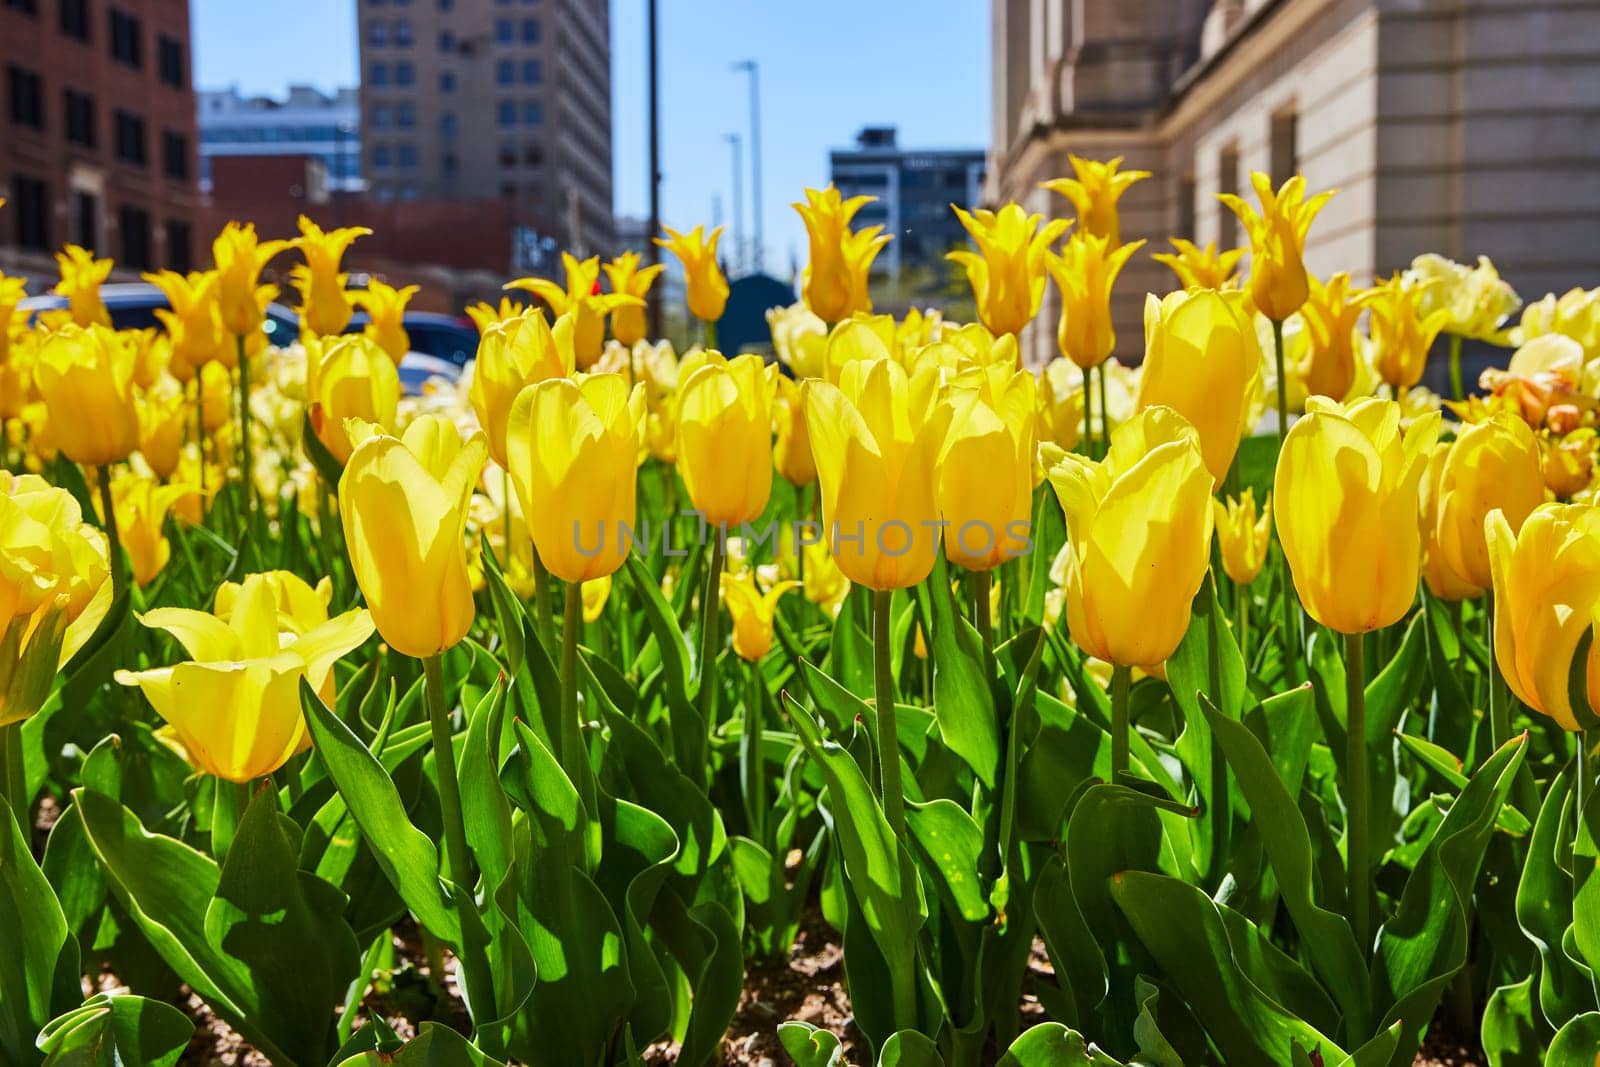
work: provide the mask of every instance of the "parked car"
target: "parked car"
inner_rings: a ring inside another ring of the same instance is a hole
[[[403,359],[398,372],[406,393],[417,394],[428,379],[438,376],[454,384],[460,377],[462,368],[476,353],[477,334],[470,323],[452,316],[423,312],[406,313],[404,321],[413,350]],[[163,292],[147,282],[105,284],[100,295],[116,329],[159,328],[161,324],[154,311],[170,306]],[[262,328],[272,345],[282,347],[293,343],[299,337],[300,321],[296,310],[276,302],[268,304]],[[25,298],[18,310],[31,318],[43,311],[67,307],[67,299],[54,293]],[[356,314],[346,332],[359,331],[368,320],[364,313]]]

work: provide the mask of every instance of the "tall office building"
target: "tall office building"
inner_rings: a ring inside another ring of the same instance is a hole
[[[324,166],[330,191],[355,192],[362,190],[359,92],[354,88],[342,88],[330,96],[311,86],[291,85],[284,99],[242,95],[234,88],[197,93],[202,188],[210,188],[211,160],[220,157],[252,157],[298,155],[318,158]]]
[[[128,271],[195,267],[198,236],[193,227],[199,200],[195,159],[195,99],[191,84],[189,4],[181,0],[0,0],[0,68],[4,77],[3,111],[0,115],[0,196],[10,201],[0,209],[0,270],[49,278],[56,273],[51,254],[69,241],[112,256]]]
[[[359,0],[362,135],[367,185],[374,199],[500,197],[548,220],[559,245],[586,254],[610,251],[613,244],[609,0]]]

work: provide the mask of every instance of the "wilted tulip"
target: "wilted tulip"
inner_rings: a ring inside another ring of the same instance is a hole
[[[1359,634],[1393,624],[1403,616],[1414,600],[1422,545],[1417,517],[1419,483],[1440,428],[1437,411],[1417,420],[1402,437],[1398,403],[1371,398],[1347,406],[1316,396],[1307,402],[1307,414],[1288,431],[1277,469],[1274,491],[1279,535],[1300,601],[1315,620],[1342,634]]]
[[[1088,369],[1102,364],[1114,351],[1115,341],[1110,305],[1111,293],[1118,274],[1132,256],[1145,242],[1139,241],[1113,248],[1104,239],[1076,233],[1068,241],[1061,256],[1045,252],[1045,263],[1061,294],[1061,310],[1057,338],[1060,353],[1081,368]]]
[[[684,234],[664,227],[667,239],[655,238],[655,243],[676,255],[682,263],[687,281],[687,301],[690,312],[702,322],[714,324],[722,317],[729,294],[728,283],[717,261],[717,245],[723,230],[718,226],[707,235],[700,225]]]
[[[816,481],[817,475],[799,385],[786,376],[776,375],[773,403],[774,437],[773,450],[774,462],[779,474],[794,486],[803,487]]]
[[[938,509],[935,488],[935,466],[943,441],[948,411],[935,403],[939,376],[931,367],[911,374],[889,359],[851,361],[841,370],[838,386],[812,379],[801,388],[821,488],[824,536],[841,571],[852,581],[877,591],[913,586],[931,572],[937,547]]]
[[[1219,251],[1214,240],[1202,247],[1183,238],[1168,238],[1176,253],[1153,253],[1151,258],[1168,266],[1178,278],[1181,288],[1219,289],[1236,288],[1238,265],[1248,249],[1240,248]]]
[[[135,353],[104,326],[79,327],[71,324],[49,336],[40,349],[34,372],[36,387],[49,410],[55,444],[69,459],[86,466],[98,466],[125,460],[139,445],[139,420],[134,398],[133,374]]]
[[[309,383],[308,405],[312,426],[319,440],[342,465],[349,462],[354,445],[347,435],[347,420],[354,419],[374,423],[387,433],[395,426],[400,387],[396,367],[384,351],[366,335],[348,335],[330,344],[323,353],[314,381]]]
[[[1265,561],[1271,537],[1271,494],[1267,495],[1258,515],[1253,490],[1246,487],[1238,498],[1228,498],[1225,506],[1222,500],[1212,499],[1216,533],[1225,572],[1232,581],[1242,586],[1251,584],[1260,573]]]
[[[307,631],[281,625],[273,590],[262,574],[246,577],[226,621],[206,612],[179,608],[160,608],[139,617],[145,626],[166,631],[183,645],[191,659],[173,666],[115,673],[120,684],[139,687],[155,709],[175,730],[191,760],[204,772],[241,784],[270,774],[311,743],[301,710],[300,679],[331,697],[333,663],[363,643],[372,634],[372,620],[366,610],[352,610]]]
[[[1151,176],[1150,172],[1141,170],[1119,171],[1123,158],[1119,156],[1108,161],[1091,160],[1069,154],[1069,161],[1076,178],[1058,178],[1041,183],[1041,187],[1060,194],[1073,203],[1078,219],[1077,232],[1107,240],[1110,248],[1120,247],[1120,219],[1118,205],[1121,197],[1130,186]]]
[[[67,298],[72,321],[81,328],[96,325],[109,327],[113,324],[101,296],[100,289],[115,264],[112,259],[97,259],[92,251],[73,244],[69,244],[55,256],[61,279],[52,291]]]
[[[750,662],[759,662],[771,649],[777,604],[781,596],[801,584],[795,581],[779,581],[764,593],[757,586],[754,572],[748,568],[737,574],[723,573],[720,580],[721,593],[733,623],[732,646],[737,655]]]
[[[1529,513],[1544,501],[1544,484],[1538,440],[1525,422],[1510,413],[1502,413],[1487,421],[1463,427],[1452,445],[1441,472],[1438,490],[1437,540],[1441,561],[1456,577],[1480,590],[1489,588],[1492,578],[1484,530],[1487,513],[1498,509],[1511,532],[1515,534]]]
[[[1270,319],[1281,322],[1299,309],[1308,295],[1308,281],[1302,258],[1310,224],[1335,192],[1327,191],[1305,199],[1306,184],[1303,176],[1296,174],[1274,193],[1269,175],[1252,171],[1251,182],[1260,204],[1260,214],[1241,198],[1232,194],[1219,194],[1219,199],[1234,212],[1247,229],[1251,245],[1251,269],[1249,289],[1254,306]]]
[[[258,241],[254,225],[229,222],[213,242],[213,255],[218,281],[218,296],[222,322],[227,332],[238,339],[259,332],[265,316],[257,295],[260,272],[271,259],[291,244],[285,240]]]
[[[760,355],[746,354],[727,361],[714,352],[706,361],[679,382],[677,401],[677,465],[691,501],[712,526],[730,527],[757,519],[765,508],[770,494],[772,466],[764,460],[772,448],[772,382]]]
[[[557,319],[553,331],[542,309],[532,309],[485,327],[482,333],[468,391],[469,401],[487,438],[490,455],[498,465],[507,469],[506,434],[507,420],[516,397],[527,384],[555,377],[572,377],[576,367],[573,340],[574,322],[570,314]]]
[[[949,424],[936,472],[936,495],[942,519],[948,524],[943,535],[946,558],[970,570],[987,571],[1030,550],[1033,478],[1036,450],[1036,380],[1029,371],[971,371],[954,381],[948,396]]]
[[[420,415],[397,439],[371,423],[351,421],[348,434],[355,446],[339,483],[338,500],[353,570],[381,637],[396,651],[417,658],[429,658],[453,647],[466,635],[475,615],[464,537],[469,501],[488,452],[480,432],[463,439],[453,423],[442,414]]]
[[[629,348],[646,338],[647,330],[645,300],[652,285],[665,267],[659,263],[640,269],[638,253],[629,251],[618,256],[603,267],[615,295],[636,298],[637,302],[620,302],[611,309],[612,334],[619,343]]]
[[[410,350],[409,336],[404,326],[404,316],[410,300],[419,290],[419,286],[412,285],[396,288],[376,279],[370,279],[366,288],[353,294],[354,303],[368,314],[369,320],[362,334],[374,341],[397,368]]]
[[[1012,201],[996,212],[983,209],[970,213],[952,204],[953,210],[980,250],[976,253],[964,250],[950,251],[945,257],[964,266],[973,291],[980,320],[994,334],[1017,334],[1038,314],[1045,287],[1047,250],[1071,224],[1065,218],[1045,222],[1042,216],[1029,213]]]
[[[305,263],[294,268],[293,277],[302,297],[301,315],[302,329],[317,335],[328,336],[342,333],[350,321],[353,311],[351,296],[345,290],[346,276],[341,273],[341,260],[349,247],[357,238],[373,233],[368,227],[346,227],[325,231],[307,216],[301,215],[298,220],[300,236],[289,243],[303,252]]]
[[[589,375],[576,383],[564,378],[549,379],[525,387],[512,406],[507,437],[511,476],[540,558],[551,573],[568,582],[585,582],[613,573],[625,562],[630,545],[622,527],[634,529],[641,428],[645,417],[645,393],[642,384],[630,389],[620,374]]]
[[[1212,533],[1211,482],[1196,430],[1171,408],[1148,407],[1112,431],[1108,456],[1100,463],[1044,445],[1046,473],[1064,510],[1070,546],[1065,579],[1067,621],[1073,641],[1088,654],[1123,667],[1159,665],[1173,654],[1189,625],[1191,602],[1208,568]]]
[[[873,226],[856,233],[850,231],[850,221],[860,208],[877,198],[869,196],[859,196],[844,200],[830,183],[824,190],[804,189],[806,201],[792,205],[802,218],[808,234],[809,260],[802,274],[802,294],[805,305],[825,323],[841,322],[857,312],[872,311],[867,281],[872,261],[890,238],[881,234],[883,227]]]
[[[1145,319],[1146,351],[1137,407],[1166,406],[1183,415],[1199,435],[1203,454],[1215,483],[1225,478],[1252,415],[1252,401],[1259,386],[1262,358],[1255,328],[1241,309],[1242,293],[1201,290],[1172,294],[1164,301],[1147,298]]]

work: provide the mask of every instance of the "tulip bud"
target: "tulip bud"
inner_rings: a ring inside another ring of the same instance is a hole
[[[776,388],[773,404],[773,415],[775,427],[773,450],[774,462],[780,475],[796,487],[804,487],[816,481],[817,475],[799,387],[792,379],[778,374],[774,379]]]
[[[725,361],[718,353],[708,353],[708,359],[681,381],[677,392],[677,465],[691,500],[711,525],[730,527],[757,519],[766,507],[771,485],[772,466],[765,458],[772,449],[771,380],[760,356],[749,354]]]
[[[308,398],[313,428],[319,440],[342,465],[349,461],[354,446],[347,436],[347,419],[373,423],[388,432],[395,425],[400,389],[398,375],[394,364],[380,347],[365,335],[348,335],[328,346],[320,361],[313,393]]]
[[[947,559],[971,570],[988,571],[1030,549],[1034,457],[1037,449],[1034,418],[1036,388],[1034,375],[1023,370],[1010,375],[1002,366],[992,371],[978,369],[960,377],[952,386],[948,401],[950,423],[936,473],[939,509],[945,523],[944,543]]]
[[[718,226],[707,235],[699,225],[685,234],[664,227],[668,239],[655,238],[655,243],[679,257],[685,271],[687,286],[687,301],[691,314],[702,322],[714,324],[721,319],[729,296],[728,283],[717,260],[717,247],[723,228]]]
[[[1271,520],[1271,494],[1267,496],[1261,507],[1259,517],[1253,491],[1246,487],[1239,498],[1229,498],[1225,506],[1221,500],[1212,500],[1217,538],[1225,571],[1230,579],[1242,587],[1256,580],[1264,564],[1270,542]]]

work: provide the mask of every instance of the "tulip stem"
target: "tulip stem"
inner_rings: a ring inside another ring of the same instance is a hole
[[[992,574],[989,570],[973,572],[973,611],[974,619],[981,641],[985,665],[991,661],[994,645],[993,623],[991,613]]]
[[[1094,443],[1092,413],[1093,390],[1092,385],[1092,370],[1088,367],[1082,368],[1083,384],[1084,430],[1082,444],[1083,454],[1090,459],[1094,459]]]
[[[1109,455],[1109,437],[1110,433],[1109,412],[1107,397],[1107,365],[1113,357],[1109,357],[1105,360],[1098,367],[1099,405],[1101,431],[1102,455]]]
[[[1453,399],[1458,402],[1464,399],[1461,360],[1463,339],[1460,334],[1450,333],[1449,338],[1449,373]]]
[[[560,668],[562,710],[559,737],[562,765],[578,791],[594,830],[598,829],[598,812],[597,789],[582,731],[578,705],[577,650],[582,627],[582,582],[570,582],[566,584]]]
[[[1131,680],[1131,667],[1123,665],[1114,665],[1112,675],[1111,711],[1112,715],[1112,781],[1129,770],[1130,750],[1129,694]]]
[[[127,587],[127,580],[119,531],[115,512],[111,480],[111,467],[107,464],[102,464],[97,469],[98,489],[104,521],[103,525],[109,544],[109,560],[112,582],[113,604],[119,599]]]
[[[1576,745],[1574,792],[1574,849],[1583,847],[1586,831],[1591,843],[1600,844],[1600,833],[1591,823],[1586,810],[1593,805],[1593,792],[1596,782],[1596,769],[1592,761],[1596,744],[1600,741],[1600,729],[1592,728],[1574,734]]]
[[[1345,634],[1346,711],[1347,900],[1353,932],[1364,956],[1370,948],[1369,907],[1371,888],[1369,884],[1367,753],[1363,634]]]
[[[1248,671],[1251,661],[1249,653],[1250,599],[1249,585],[1236,585],[1237,613],[1237,639],[1241,656]]]
[[[1491,751],[1496,751],[1510,739],[1511,734],[1509,705],[1504,696],[1498,660],[1495,653],[1494,614],[1494,595],[1492,590],[1485,595],[1483,603],[1484,637],[1488,664],[1488,714],[1490,731]]]
[[[715,726],[717,687],[715,672],[716,659],[720,648],[720,580],[724,565],[724,530],[716,526],[712,531],[711,555],[702,590],[701,603],[702,620],[697,697],[704,731],[702,742],[705,746],[699,755],[704,767],[703,772],[709,777],[710,771],[708,755],[711,736]],[[693,773],[689,768],[685,768],[686,773]]]
[[[547,654],[554,650],[553,615],[549,573],[543,562],[536,543],[531,550],[535,604],[535,627]],[[509,567],[509,542],[506,566]]]
[[[895,840],[905,840],[904,801],[897,729],[895,697],[891,658],[891,624],[892,590],[876,590],[874,594],[874,619],[875,714],[880,766],[880,796],[885,817]]]
[[[764,689],[759,661],[748,664],[748,677],[741,737],[741,767],[749,833],[753,839],[764,846],[768,844],[765,831],[766,813],[766,781],[761,752],[761,744],[763,729],[763,701]]]
[[[25,764],[22,731],[23,719],[0,727],[0,796],[10,809],[25,840],[31,836],[31,822],[29,818],[31,803],[26,784]]]
[[[703,344],[706,350],[715,350],[718,343],[716,322],[708,320],[702,320],[702,328]]]

